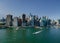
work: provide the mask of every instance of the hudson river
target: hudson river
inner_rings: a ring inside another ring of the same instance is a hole
[[[48,27],[34,28],[28,28],[30,27],[24,28],[19,28],[17,31],[15,28],[11,28],[3,29],[5,28],[1,29],[0,27],[0,43],[60,43],[60,27],[56,26],[52,27]]]

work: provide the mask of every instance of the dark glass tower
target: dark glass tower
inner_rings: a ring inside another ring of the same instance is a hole
[[[24,14],[23,13],[22,18],[23,22],[26,22],[26,15]]]

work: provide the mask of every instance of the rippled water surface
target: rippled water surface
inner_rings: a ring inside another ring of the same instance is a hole
[[[48,27],[34,28],[28,28],[30,27],[25,28],[21,28],[17,30],[15,28],[1,29],[0,27],[0,43],[60,43],[60,27],[56,26],[54,27]]]

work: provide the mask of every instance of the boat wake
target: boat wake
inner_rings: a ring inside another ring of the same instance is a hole
[[[32,34],[37,34],[42,32],[43,30],[35,32]]]
[[[18,27],[15,29],[18,30],[20,28]]]

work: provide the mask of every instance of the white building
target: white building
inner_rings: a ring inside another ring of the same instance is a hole
[[[40,26],[43,26],[43,23],[41,19],[40,22]]]
[[[8,14],[6,18],[6,26],[12,26],[12,15]]]
[[[18,26],[18,17],[14,17],[13,22],[13,26],[16,27]]]

